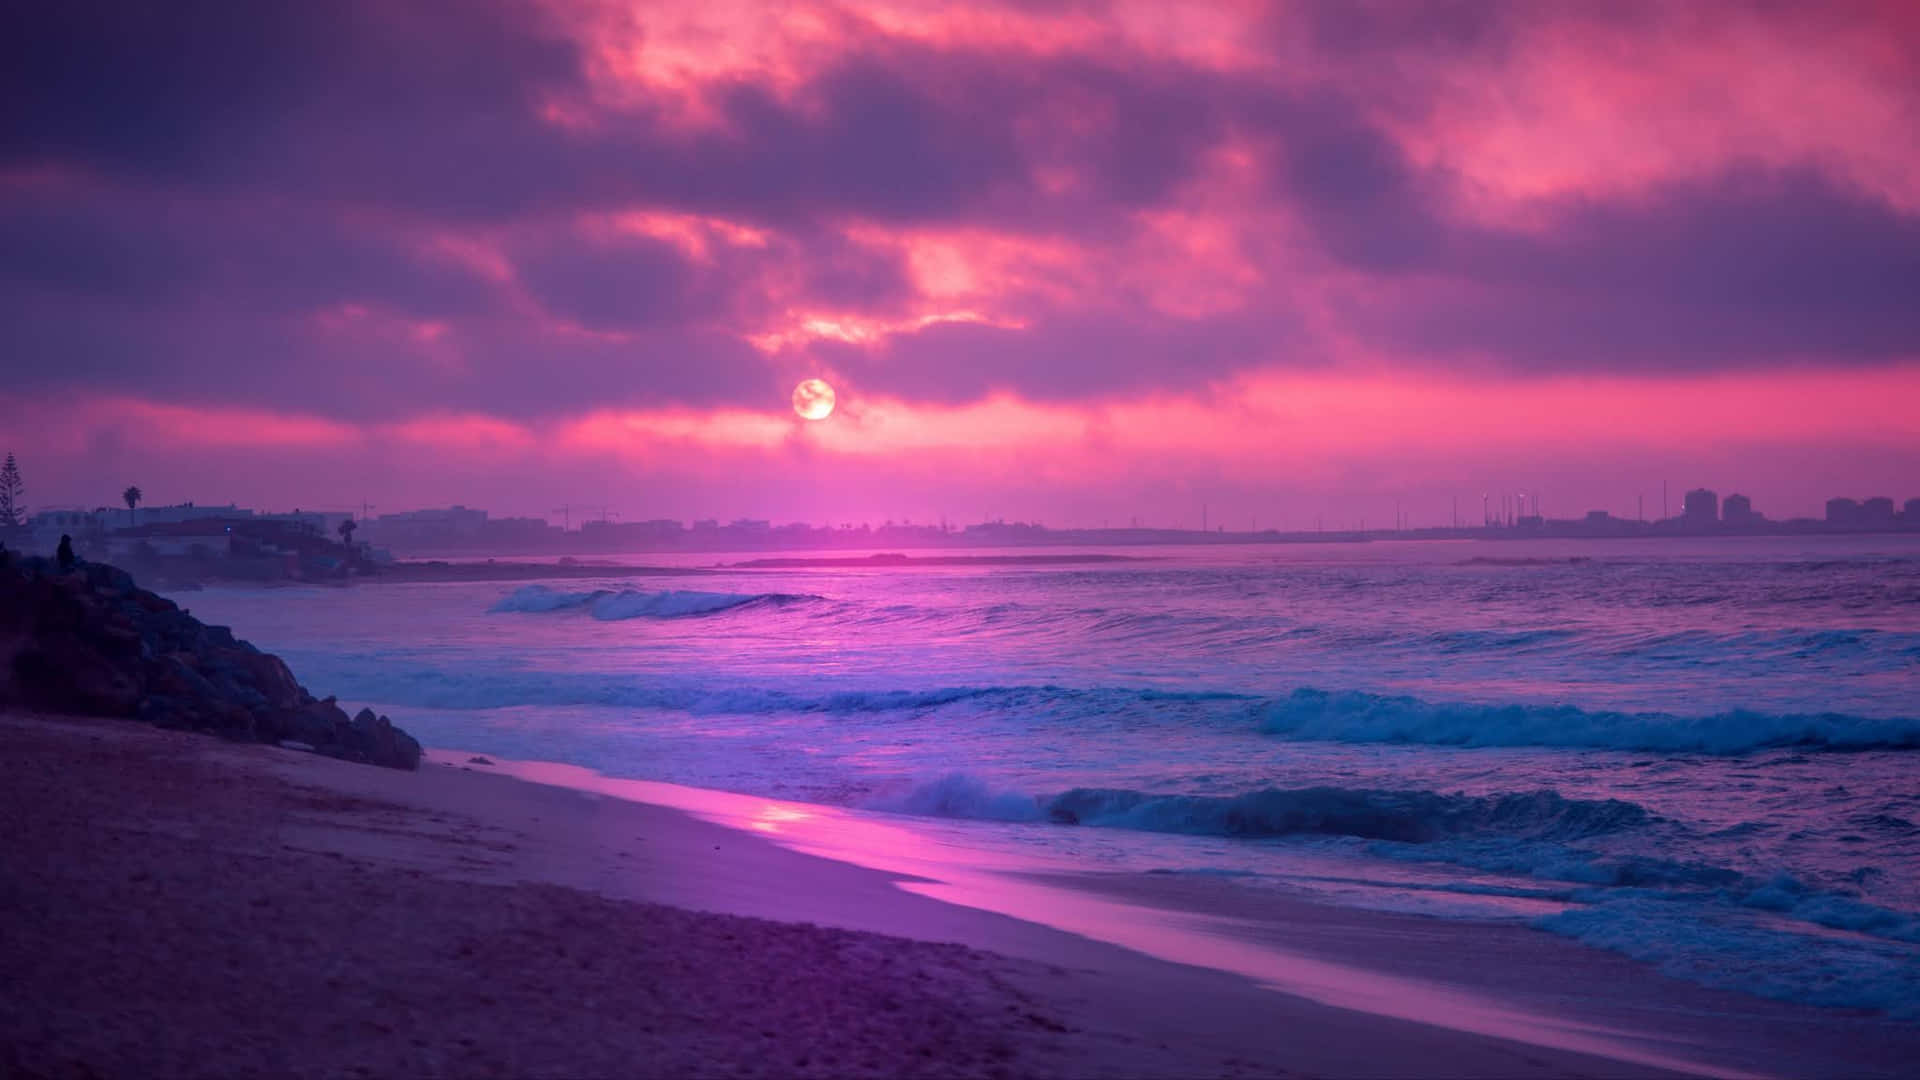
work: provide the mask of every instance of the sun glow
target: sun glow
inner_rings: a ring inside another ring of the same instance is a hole
[[[809,378],[799,383],[792,393],[792,403],[795,413],[803,419],[815,421],[826,419],[835,409],[835,392],[829,384],[818,378]]]

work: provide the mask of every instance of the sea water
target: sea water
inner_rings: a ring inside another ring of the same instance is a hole
[[[1040,565],[727,568],[751,556],[631,556],[624,562],[713,567],[702,575],[192,592],[177,597],[196,614],[283,656],[311,690],[386,711],[429,745],[582,765],[605,773],[902,815],[972,842],[1044,853],[1058,866],[1219,876],[1236,884],[1447,917],[1513,919],[1621,952],[1693,981],[1798,1001],[1920,1017],[1920,537],[1812,537],[1593,542],[1397,542],[1110,549],[1130,561]]]

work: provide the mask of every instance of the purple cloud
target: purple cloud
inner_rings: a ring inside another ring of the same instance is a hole
[[[1432,73],[1494,78],[1532,25],[1600,17],[1570,8],[1316,4],[1285,10],[1266,25],[1273,65],[1220,67],[1105,41],[1047,52],[890,38],[848,16],[835,51],[785,85],[732,74],[699,88],[715,124],[683,126],[665,98],[604,107],[592,96],[585,49],[533,3],[408,4],[43,4],[18,7],[0,38],[0,90],[13,105],[0,122],[0,307],[29,366],[28,384],[277,401],[358,416],[434,405],[526,416],[626,403],[763,404],[792,365],[812,359],[875,391],[953,402],[1003,390],[1052,401],[1196,386],[1253,368],[1326,364],[1336,342],[1371,345],[1409,365],[1495,364],[1514,372],[1740,368],[1784,361],[1869,364],[1920,352],[1920,319],[1908,293],[1920,274],[1920,217],[1808,165],[1727,168],[1630,196],[1557,196],[1530,208],[1527,230],[1491,226],[1461,213],[1462,179],[1409,157],[1398,134],[1424,117]],[[821,344],[769,358],[747,343],[795,314],[829,311],[898,322],[924,313],[902,255],[847,238],[850,225],[872,230],[969,229],[1033,237],[1075,251],[1093,283],[1066,301],[1042,288],[991,298],[1022,329],[940,322],[863,347]],[[1100,269],[1133,253],[1147,214],[1180,206],[1219,152],[1249,148],[1259,177],[1237,238],[1257,277],[1241,307],[1202,317],[1165,314],[1138,285],[1160,268]],[[717,244],[704,253],[596,223],[618,211],[717,216],[760,230],[759,246]],[[442,235],[469,237],[505,259],[504,281],[435,247]],[[349,306],[400,325],[318,332],[315,321]],[[1621,33],[1666,15],[1634,6],[1603,16]],[[560,126],[545,118],[549,104],[586,112],[592,124]],[[1303,47],[1324,67],[1298,73],[1279,58]],[[421,322],[444,327],[423,344],[403,332]]]

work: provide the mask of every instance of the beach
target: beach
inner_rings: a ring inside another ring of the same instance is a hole
[[[1272,565],[1259,553],[1209,551],[1111,567],[731,570],[700,590],[436,581],[376,590],[203,590],[186,610],[108,568],[20,578],[9,605],[17,655],[0,758],[9,986],[0,1063],[29,1075],[237,1074],[1307,1076],[1900,1076],[1918,1059],[1910,758],[1920,726],[1899,710],[1913,631],[1898,588],[1910,560],[1854,550],[1838,560],[1734,546],[1704,564],[1664,554],[1622,562],[1544,551],[1498,566],[1423,547]],[[1385,585],[1425,603],[1385,621]],[[1713,630],[1727,611],[1770,629]],[[57,718],[86,708],[144,724]],[[1648,598],[1700,624],[1680,634]]]
[[[782,6],[658,0],[148,4],[69,0],[9,6],[0,293],[11,349],[0,391],[0,1077],[1529,1077],[1920,1078],[1920,308],[1910,297],[1920,251],[1920,4],[840,0]]]
[[[308,1075],[706,1076],[1652,1075],[1660,1070],[1317,1005],[1220,972],[1172,964],[1040,926],[913,895],[876,872],[799,853],[679,811],[491,774],[485,765],[430,764],[417,775],[117,722],[14,714],[0,718],[6,985],[0,1064],[9,1074],[59,1076]],[[1003,955],[952,943],[972,939],[1003,944]]]
[[[995,961],[963,949],[619,901],[521,876],[515,847],[527,838],[459,815],[464,802],[439,806],[431,779],[407,807],[351,783],[375,771],[281,751],[111,723],[8,716],[0,726],[6,749],[6,1005],[0,1025],[0,1073],[49,1076],[356,1075],[1000,1075],[1038,1062],[1029,1034],[1051,1023],[1009,986]]]
[[[935,898],[942,885],[819,857],[681,809],[503,775],[501,762],[443,752],[414,774],[122,723],[13,713],[0,718],[8,972],[0,1065],[18,1075],[1005,1076],[1476,1076],[1815,1075],[1814,1060],[1856,1075],[1897,1075],[1920,1043],[1909,1029],[1708,991],[1646,973],[1626,960],[1526,931],[1299,906],[1240,921],[1250,935],[1222,949],[1258,957],[1257,935],[1287,925],[1287,955],[1348,988],[1440,987],[1440,969],[1469,956],[1514,999],[1557,981],[1565,1013],[1511,1039],[1453,1029],[1444,1007],[1423,1024],[1365,1008],[1335,1008],[1225,969],[1170,962],[1087,935]],[[1174,927],[1217,905],[1199,884],[1138,875],[1062,882],[1096,912],[1103,892]],[[1541,1045],[1586,1040],[1597,1054]],[[1428,1000],[1473,1003],[1472,993]]]

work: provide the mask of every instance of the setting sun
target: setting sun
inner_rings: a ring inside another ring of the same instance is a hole
[[[833,388],[820,378],[809,378],[799,383],[792,393],[792,403],[795,413],[803,419],[816,421],[826,419],[835,409],[836,398]]]
[[[1920,303],[1920,28],[1920,1],[1108,0],[356,0],[199,3],[9,3],[0,162],[0,920],[0,1057],[9,1075],[967,1076],[1920,1076]]]

